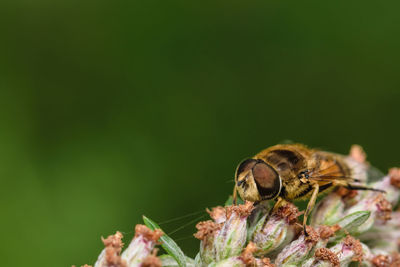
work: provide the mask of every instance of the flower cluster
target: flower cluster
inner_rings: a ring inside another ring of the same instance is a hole
[[[287,202],[275,210],[267,203],[256,204],[247,201],[240,205],[219,206],[207,211],[212,219],[200,222],[196,225],[197,231],[194,235],[200,242],[199,252],[194,259],[185,256],[175,242],[161,231],[158,226],[148,218],[144,218],[146,225],[137,225],[135,230],[136,234],[129,246],[122,252],[122,234],[118,232],[102,240],[105,246],[94,267],[140,267],[181,266],[216,267],[235,266],[240,267],[303,266],[307,267],[326,266],[338,267],[343,266],[366,266],[391,267],[400,266],[400,209],[396,210],[400,195],[400,169],[394,168],[389,170],[389,174],[380,178],[375,182],[369,183],[368,186],[385,191],[386,193],[371,190],[357,191],[341,188],[323,197],[317,204],[310,218],[305,234],[299,220],[301,213],[295,205]],[[349,157],[350,164],[358,164],[363,168],[368,168],[364,153],[356,146]],[[157,257],[155,246],[160,244],[168,254]]]
[[[400,242],[400,211],[392,211],[393,207],[397,205],[400,193],[399,189],[400,169],[393,169],[381,181],[370,184],[375,188],[385,190],[386,193],[374,191],[348,191],[339,190],[324,197],[318,204],[311,217],[311,226],[307,226],[307,236],[299,226],[298,217],[300,213],[293,204],[287,203],[278,209],[273,211],[265,207],[256,207],[250,215],[251,203],[247,202],[243,205],[225,207],[225,215],[221,211],[222,207],[215,208],[210,214],[214,221],[201,222],[197,225],[198,233],[194,236],[201,240],[200,250],[196,266],[330,266],[348,266],[353,262],[358,262],[363,266],[400,266],[399,246]],[[215,216],[217,209],[220,216]]]

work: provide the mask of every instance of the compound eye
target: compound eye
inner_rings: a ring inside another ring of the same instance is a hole
[[[272,167],[267,164],[263,162],[259,162],[253,166],[252,171],[258,190],[261,196],[265,199],[271,199],[279,195],[281,188],[281,183],[280,178],[278,174]]]
[[[256,164],[257,162],[257,160],[253,159],[245,159],[239,164],[236,170],[235,176],[235,180],[237,181],[240,174],[247,171],[251,170]]]

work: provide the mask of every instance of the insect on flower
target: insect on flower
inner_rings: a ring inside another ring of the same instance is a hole
[[[369,190],[383,192],[383,190],[368,187],[363,183],[373,175],[374,170],[361,163],[354,158],[329,152],[322,151],[315,149],[310,149],[303,145],[299,144],[287,144],[273,146],[264,150],[257,154],[252,158],[243,161],[238,165],[235,175],[234,202],[236,205],[237,191],[242,199],[258,203],[262,201],[272,200],[276,200],[272,210],[275,210],[282,205],[285,201],[302,200],[310,199],[304,214],[303,223],[304,232],[307,234],[305,227],[309,216],[315,204],[318,195],[331,191],[335,188],[341,186],[353,190]]]

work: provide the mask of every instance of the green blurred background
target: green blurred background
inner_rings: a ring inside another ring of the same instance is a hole
[[[145,214],[156,221],[164,221],[223,203],[232,190],[233,172],[238,162],[266,147],[288,139],[336,152],[346,153],[353,142],[364,146],[372,163],[383,170],[400,163],[399,121],[400,81],[399,73],[400,21],[398,1],[375,2],[270,1],[57,1],[36,0],[32,1],[1,1],[0,6],[0,119],[1,239],[0,252],[3,266],[68,266],[94,262],[102,248],[101,238],[119,230],[126,233],[126,243],[132,238],[134,225],[141,222],[141,215]],[[189,255],[193,256],[199,242],[189,237],[196,229],[192,225],[172,235]],[[166,232],[172,231],[190,219],[164,225]]]

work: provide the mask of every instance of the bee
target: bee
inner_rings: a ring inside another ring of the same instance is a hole
[[[384,192],[384,191],[368,187],[363,184],[367,179],[368,173],[368,169],[366,165],[358,162],[350,157],[329,152],[322,151],[315,149],[310,149],[303,145],[299,144],[286,144],[284,145],[276,145],[268,148],[255,155],[254,157],[243,161],[238,165],[235,175],[234,202],[236,205],[237,191],[243,200],[248,200],[257,203],[268,200],[276,200],[272,210],[274,210],[286,201],[303,200],[309,199],[308,204],[303,219],[303,226],[305,234],[307,235],[305,228],[308,218],[315,204],[318,195],[331,191],[335,188],[340,186],[354,190],[370,190]]]

